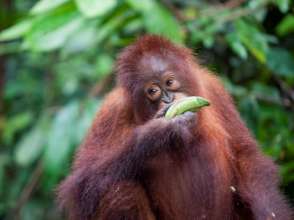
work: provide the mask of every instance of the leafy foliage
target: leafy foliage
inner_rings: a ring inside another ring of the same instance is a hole
[[[0,2],[0,73],[0,79],[0,218],[13,219],[17,216],[21,219],[62,219],[54,204],[54,190],[56,185],[69,170],[73,153],[82,140],[105,94],[113,85],[113,64],[118,51],[143,33],[154,33],[163,35],[178,43],[187,45],[198,54],[199,60],[221,76],[225,85],[234,97],[242,116],[258,140],[263,150],[281,165],[282,187],[290,199],[294,200],[294,135],[294,53],[294,3],[290,0],[244,0],[212,1],[149,0],[145,1],[127,0],[111,0],[107,1],[89,0],[67,0],[11,1]]]

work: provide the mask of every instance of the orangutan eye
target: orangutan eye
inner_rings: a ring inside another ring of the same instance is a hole
[[[149,90],[148,88],[148,94],[152,96],[153,95],[157,92],[158,92],[158,90],[154,88],[150,88]]]
[[[167,79],[165,83],[168,90],[171,90],[175,91],[180,88],[180,84],[178,80],[177,82],[177,80],[173,78],[168,78],[170,79]]]
[[[172,79],[170,79],[166,81],[166,85],[169,87],[173,85],[172,84],[174,83],[174,80]]]
[[[161,90],[159,86],[155,85],[153,85],[149,86],[146,90],[145,89],[147,97],[151,100],[154,101],[160,98],[161,94]]]

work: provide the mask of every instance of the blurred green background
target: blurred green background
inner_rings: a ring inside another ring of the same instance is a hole
[[[0,201],[0,219],[22,219],[26,220],[45,219],[62,219],[56,208],[54,201],[54,191],[57,183],[68,173],[73,153],[81,141],[105,93],[111,89],[114,83],[113,64],[118,52],[137,37],[147,33],[157,33],[165,36],[178,43],[188,45],[198,56],[199,62],[207,66],[221,77],[226,87],[234,97],[243,118],[259,142],[264,152],[269,155],[279,164],[282,178],[282,189],[293,204],[294,196],[294,27],[294,2],[290,0],[232,0],[226,1],[176,0],[120,0],[40,0],[0,0]]]

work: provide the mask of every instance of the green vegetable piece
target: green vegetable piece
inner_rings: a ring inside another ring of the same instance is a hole
[[[178,101],[171,106],[170,106],[165,115],[166,118],[169,119],[182,114],[188,111],[195,112],[205,106],[209,106],[210,105],[209,101],[201,97],[197,96],[189,96],[191,97],[186,97]]]

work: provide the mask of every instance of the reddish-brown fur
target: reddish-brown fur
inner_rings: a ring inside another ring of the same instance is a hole
[[[214,220],[247,219],[268,220],[273,219],[290,220],[290,210],[283,197],[278,190],[278,179],[276,167],[271,160],[261,153],[255,141],[242,121],[230,97],[216,77],[197,63],[189,50],[175,45],[163,38],[156,36],[145,36],[124,50],[118,60],[117,68],[118,80],[118,85],[106,98],[83,144],[77,153],[71,175],[60,185],[58,193],[60,203],[72,220],[93,219],[144,219],[148,220],[163,219],[205,219]],[[155,57],[166,58],[180,71],[179,76],[185,84],[185,92],[189,95],[202,96],[210,100],[211,106],[199,111],[193,130],[175,123],[168,122],[164,119],[153,119],[152,110],[147,108],[147,104],[140,96],[139,88],[147,75],[144,71],[148,66],[148,62]]]

